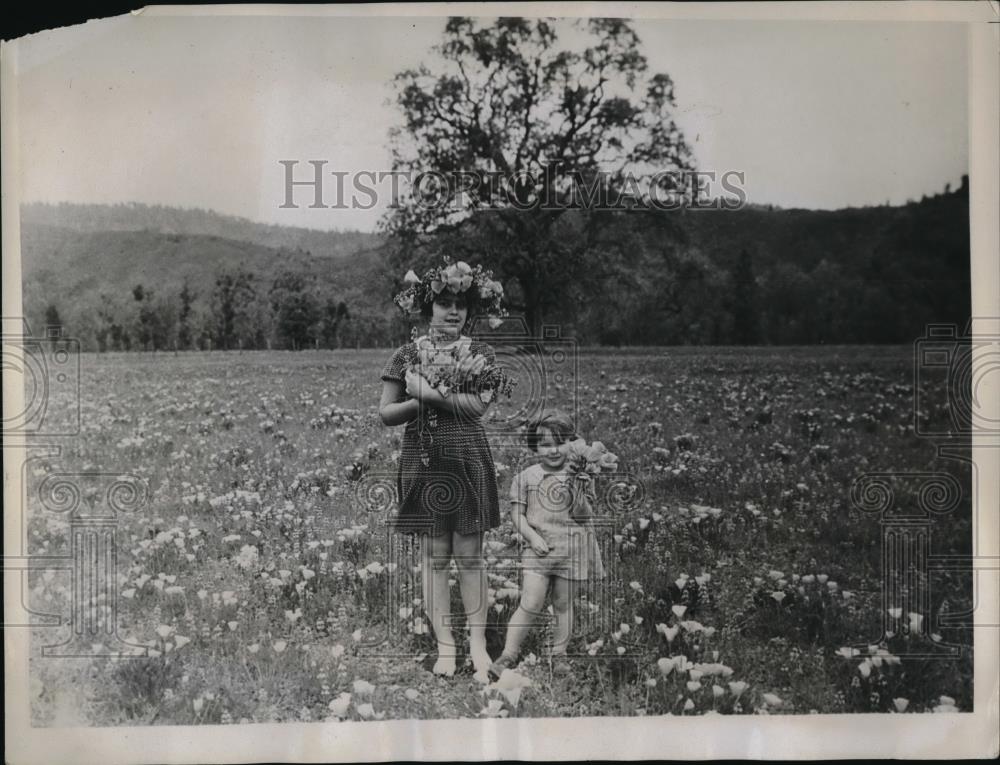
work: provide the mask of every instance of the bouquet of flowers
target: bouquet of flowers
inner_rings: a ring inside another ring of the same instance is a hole
[[[567,456],[566,466],[569,471],[577,477],[598,475],[602,472],[611,472],[618,469],[618,457],[609,451],[602,442],[596,441],[588,445],[584,439],[579,438],[565,445]]]
[[[471,340],[465,336],[447,347],[438,346],[427,336],[416,340],[418,360],[409,368],[422,376],[444,397],[471,381],[481,400],[487,404],[499,393],[510,397],[517,380],[499,365],[489,363],[484,355],[471,352]]]

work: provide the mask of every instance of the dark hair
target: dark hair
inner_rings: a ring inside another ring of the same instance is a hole
[[[540,440],[539,430],[544,428],[553,434],[558,445],[573,440],[576,436],[575,429],[572,422],[568,416],[559,410],[546,410],[537,418],[529,422],[526,427],[526,439],[528,447],[533,451],[537,451]]]

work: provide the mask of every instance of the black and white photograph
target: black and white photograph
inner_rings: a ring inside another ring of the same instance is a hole
[[[3,43],[4,621],[9,762],[176,762],[460,759],[997,756],[997,464],[1000,453],[1000,341],[995,4],[743,4],[731,18],[709,4],[479,4],[159,7],[24,36]]]

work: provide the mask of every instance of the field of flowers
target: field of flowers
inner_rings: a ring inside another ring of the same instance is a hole
[[[434,648],[421,606],[416,545],[385,533],[387,486],[393,485],[401,431],[384,427],[378,418],[379,370],[391,351],[83,356],[80,437],[66,440],[60,454],[29,462],[28,552],[58,556],[70,549],[67,517],[42,510],[30,498],[48,473],[129,473],[147,481],[149,500],[138,512],[118,516],[118,589],[116,605],[119,635],[145,657],[113,658],[56,659],[40,656],[41,646],[66,636],[66,626],[33,632],[31,703],[35,725],[185,724],[440,717],[971,711],[972,629],[939,627],[941,616],[971,609],[969,574],[939,572],[930,577],[932,630],[922,630],[921,616],[890,609],[896,628],[883,635],[880,518],[852,509],[850,484],[864,472],[948,472],[967,487],[971,476],[961,462],[938,457],[933,443],[914,434],[912,350],[842,348],[734,350],[705,348],[581,353],[577,382],[551,389],[551,404],[577,410],[580,435],[601,440],[617,454],[634,490],[600,503],[602,545],[613,576],[580,592],[571,676],[554,675],[544,655],[544,628],[528,642],[519,670],[484,688],[467,665],[451,680],[430,674]],[[506,623],[518,602],[517,540],[509,522],[487,535],[492,654],[498,656]],[[67,571],[38,571],[27,582],[30,604],[40,612],[69,614],[71,582]],[[968,553],[972,534],[968,491],[956,510],[934,522],[932,551],[950,555]],[[498,440],[493,452],[502,494],[532,456],[522,446]],[[921,390],[919,418],[932,425],[948,421],[944,388]],[[964,647],[959,657],[944,657],[947,643]],[[914,503],[902,485],[896,501]]]

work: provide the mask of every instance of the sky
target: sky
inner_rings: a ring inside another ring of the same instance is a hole
[[[401,121],[389,87],[394,73],[432,60],[429,48],[441,39],[444,18],[214,17],[125,16],[25,37],[18,44],[18,121],[23,201],[134,202],[210,209],[263,222],[326,229],[374,230],[385,203],[370,210],[284,208],[284,160],[326,160],[326,169],[389,171],[388,129]],[[744,172],[748,202],[817,209],[904,202],[957,185],[968,169],[967,37],[963,24],[903,22],[731,21],[635,20],[651,72],[668,72],[675,84],[678,123],[694,151],[699,170]]]

